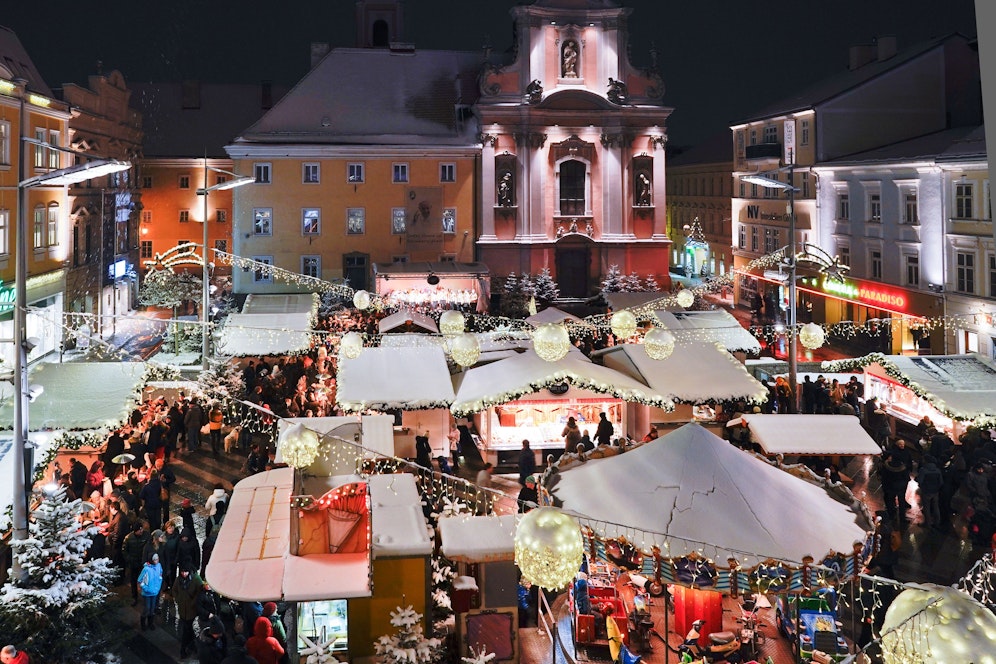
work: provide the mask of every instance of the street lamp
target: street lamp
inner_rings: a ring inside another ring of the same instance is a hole
[[[27,177],[28,161],[25,155],[25,144],[33,144],[86,157],[91,155],[50,145],[22,135],[20,139],[20,178],[18,184],[18,209],[15,254],[15,304],[13,313],[15,357],[14,382],[15,386],[13,448],[13,540],[27,539],[28,488],[33,470],[33,458],[28,456],[26,447],[29,440],[29,403],[37,393],[28,383],[28,355],[34,344],[27,336],[27,279],[29,248],[27,215],[27,189],[39,186],[65,186],[130,169],[132,165],[129,161],[96,158],[85,163],[51,171],[32,177]],[[26,108],[22,97],[20,108],[20,125],[22,134],[26,127]],[[14,577],[21,575],[16,556],[14,562]]]
[[[204,186],[195,191],[198,195],[203,197],[203,233],[202,250],[203,254],[202,277],[202,301],[201,305],[202,333],[202,370],[207,370],[209,366],[208,358],[210,347],[209,313],[210,299],[209,287],[208,210],[208,194],[212,192],[230,189],[252,183],[256,180],[250,176],[242,176],[220,169],[208,166],[208,158],[204,156]],[[207,184],[209,171],[225,175],[231,178],[209,187]]]

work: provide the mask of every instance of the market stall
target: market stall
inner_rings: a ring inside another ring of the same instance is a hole
[[[671,332],[677,342],[708,342],[722,344],[729,352],[757,356],[761,350],[760,343],[736,318],[725,309],[698,311],[678,311],[656,310],[655,314],[661,326]]]
[[[218,354],[233,356],[271,356],[303,353],[311,349],[312,331],[316,316],[319,299],[317,294],[265,295],[251,294],[244,304],[242,313],[230,313],[221,329],[217,349]]]
[[[857,417],[845,415],[803,414],[747,414],[728,421],[727,426],[746,426],[750,433],[750,441],[760,446],[765,454],[774,455],[811,456],[870,455],[880,454],[882,450],[868,434]]]

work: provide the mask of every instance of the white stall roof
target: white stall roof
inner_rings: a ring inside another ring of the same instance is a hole
[[[366,348],[355,358],[340,357],[337,383],[336,402],[343,409],[351,411],[369,409],[384,410],[400,408],[409,409],[448,407],[454,398],[454,391],[443,350],[439,346],[414,348],[388,347]]]
[[[746,414],[740,418],[750,431],[752,441],[756,443],[768,454],[813,455],[837,455],[880,454],[882,450],[862,427],[859,418],[849,415],[800,414]]]
[[[328,476],[350,474],[356,471],[356,461],[360,458],[394,455],[393,415],[375,414],[359,416],[355,415],[317,418],[281,418],[278,422],[277,446],[275,460],[282,463],[283,432],[291,426],[298,424],[321,435],[331,434],[321,440],[322,452],[308,470],[311,474]]]
[[[882,370],[876,371],[872,365],[866,369],[870,374],[887,375],[886,370],[890,368],[900,373],[910,382],[916,384],[929,402],[940,411],[951,417],[973,420],[978,418],[996,416],[996,361],[979,354],[964,354],[945,356],[879,356]]]
[[[31,404],[29,410],[29,428],[33,431],[48,429],[78,430],[107,429],[124,423],[139,400],[146,366],[141,362],[73,362],[60,364],[43,362],[31,366],[28,383],[42,386],[45,390]],[[12,429],[14,425],[13,388],[9,382],[3,380],[0,384],[0,397],[3,401],[0,411],[0,429]]]
[[[284,313],[230,314],[221,331],[221,338],[218,345],[218,354],[236,356],[259,356],[292,354],[306,352],[311,346],[311,329],[312,313]]]
[[[378,324],[380,333],[384,333],[404,325],[409,322],[430,332],[436,333],[440,332],[434,320],[430,317],[417,312],[403,309],[387,316],[380,320]]]
[[[734,316],[724,309],[700,311],[675,311],[657,310],[655,314],[662,326],[670,331],[679,342],[694,341],[702,341],[720,343],[731,351],[740,351],[751,354],[758,354],[761,349],[760,343]]]
[[[512,401],[523,395],[539,391],[542,387],[563,382],[601,394],[608,394],[625,400],[670,408],[669,399],[639,380],[608,367],[595,364],[574,348],[558,362],[546,362],[531,349],[520,354],[482,366],[476,366],[454,377],[459,384],[455,400],[451,409],[457,415],[481,411],[487,407]]]
[[[242,309],[243,314],[300,313],[313,314],[317,312],[319,297],[314,293],[303,293],[299,294],[248,294]]]
[[[535,327],[548,323],[558,323],[562,321],[580,321],[579,317],[551,306],[544,309],[526,318],[526,321]]]
[[[746,368],[726,351],[720,350],[715,343],[699,342],[678,343],[669,357],[663,360],[655,360],[649,357],[641,344],[621,344],[596,352],[606,365],[646,383],[656,391],[678,401],[692,403],[727,400],[763,401],[767,396],[767,388],[750,375]]]
[[[432,553],[434,543],[422,511],[421,500],[413,475],[405,473],[386,475],[374,475],[369,478],[372,518],[372,545],[374,558],[423,555],[427,556]]]
[[[442,553],[450,560],[472,563],[514,560],[514,536],[519,515],[485,516],[475,516],[464,514],[443,517],[439,519],[439,525]]]
[[[596,459],[561,470],[560,479],[552,491],[570,513],[584,516],[604,537],[632,536],[632,528],[647,532],[645,549],[668,542],[669,555],[679,556],[698,551],[704,544],[707,557],[720,562],[735,557],[748,567],[770,558],[798,565],[809,554],[820,560],[831,551],[850,553],[854,542],[865,538],[864,518],[833,498],[823,488],[799,478],[733,446],[694,422],[673,432],[618,455]]]
[[[603,296],[609,308],[613,311],[618,311],[622,309],[629,309],[642,307],[655,302],[667,300],[674,297],[675,293],[665,292],[655,292],[648,291],[644,292],[614,292],[604,293]]]
[[[380,339],[380,347],[408,348],[417,347],[443,347],[445,343],[445,339],[440,336],[429,335],[420,333],[391,333],[382,335]]]

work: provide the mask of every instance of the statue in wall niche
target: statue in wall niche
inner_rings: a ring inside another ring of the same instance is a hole
[[[636,204],[639,206],[651,206],[651,182],[646,173],[641,172],[638,176]]]
[[[562,78],[578,78],[578,55],[577,44],[572,39],[565,42],[562,52]]]
[[[628,86],[623,82],[610,77],[608,80],[608,88],[607,96],[610,101],[616,104],[622,105],[628,102]]]
[[[500,177],[497,186],[497,195],[498,205],[504,207],[510,207],[514,205],[514,198],[512,184],[512,174],[508,171],[504,171]]]
[[[539,79],[535,79],[527,85],[525,92],[525,101],[530,104],[539,102],[542,98],[543,88],[542,84]]]

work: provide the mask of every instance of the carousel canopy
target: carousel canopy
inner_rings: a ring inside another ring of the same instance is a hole
[[[769,558],[798,565],[807,554],[820,560],[830,551],[851,552],[853,543],[864,538],[863,519],[849,508],[830,497],[824,489],[792,475],[748,453],[741,451],[694,422],[662,437],[618,455],[595,459],[562,470],[552,492],[569,512],[582,516],[601,536],[616,537],[636,529],[652,533],[645,544],[636,543],[646,550],[656,543],[671,556],[687,555],[702,548],[705,556],[723,564],[731,557],[752,565]]]
[[[442,554],[450,560],[472,563],[514,560],[514,537],[518,515],[510,515],[497,516],[479,516],[461,515],[447,516],[439,519],[439,527]]]
[[[263,356],[293,354],[305,352],[311,347],[311,328],[313,315],[309,313],[294,312],[292,313],[272,313],[230,314],[221,331],[221,338],[218,344],[218,354],[236,356]]]
[[[768,454],[815,455],[838,455],[879,454],[883,451],[867,433],[857,417],[845,415],[803,414],[746,414],[739,418],[737,423],[748,427],[752,441],[760,446]],[[727,426],[735,424],[732,419]]]
[[[439,330],[434,320],[430,317],[414,311],[403,309],[387,316],[379,321],[379,332],[384,333],[403,326],[409,322],[430,332],[438,333]]]
[[[757,339],[744,328],[736,318],[725,309],[699,311],[673,311],[659,310],[654,312],[663,327],[670,331],[678,342],[701,341],[720,343],[731,351],[740,351],[754,355],[760,353],[761,347]]]
[[[344,357],[340,358],[336,396],[336,403],[346,410],[360,410],[371,408],[379,410],[396,409],[416,409],[448,407],[454,399],[454,392],[443,349],[437,346],[412,348],[392,347],[364,348],[358,357],[352,359]]]
[[[687,342],[676,345],[671,355],[662,361],[649,358],[641,344],[621,344],[593,353],[601,356],[605,365],[645,383],[655,391],[680,402],[695,403],[726,400],[763,401],[767,396],[767,389],[747,372],[745,367],[727,352],[718,348],[716,344],[704,342]]]

